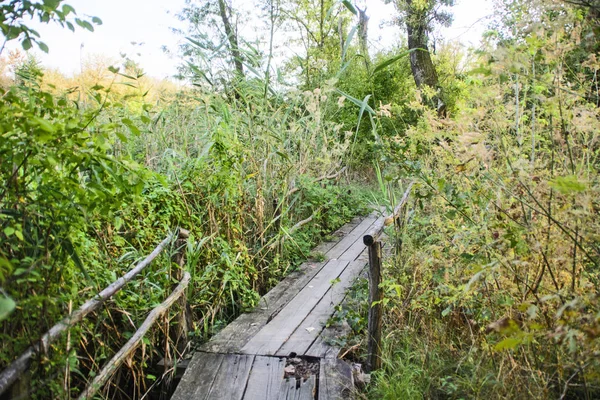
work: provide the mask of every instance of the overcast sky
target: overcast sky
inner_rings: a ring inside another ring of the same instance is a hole
[[[163,45],[176,52],[177,43],[182,39],[171,32],[171,27],[182,27],[182,23],[174,15],[184,7],[184,0],[103,0],[99,1],[83,0],[70,0],[66,2],[75,8],[79,16],[97,16],[103,20],[103,25],[96,27],[94,34],[77,28],[75,33],[57,26],[36,26],[50,50],[49,55],[35,51],[45,67],[56,68],[69,75],[80,70],[81,60],[92,54],[102,54],[118,60],[121,53],[125,53],[130,57],[137,60],[149,75],[159,78],[174,76],[179,60],[162,52]],[[487,23],[486,19],[492,12],[491,0],[457,0],[457,4],[453,8],[454,20],[453,27],[441,30],[438,34],[446,39],[456,39],[467,45],[476,45]],[[399,29],[385,24],[395,12],[393,5],[385,5],[381,0],[368,0],[367,13],[370,17],[370,44],[374,50],[380,50],[394,43],[397,35],[401,34]],[[7,49],[18,47],[16,43],[12,43]]]

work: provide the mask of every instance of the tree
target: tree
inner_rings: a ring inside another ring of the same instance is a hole
[[[356,7],[358,11],[359,18],[358,33],[360,52],[364,59],[365,66],[368,73],[370,70],[371,62],[369,53],[368,48],[368,25],[370,17],[366,13],[366,7],[363,9]]]
[[[333,75],[334,71],[337,72],[345,44],[344,17],[343,13],[346,8],[338,2],[333,0],[304,0],[300,1],[288,1],[282,2],[282,13],[289,22],[288,26],[292,29],[292,43],[301,45],[303,51],[286,64],[289,69],[294,69],[300,67],[304,88],[309,89],[319,86]]]
[[[186,64],[180,68],[181,78],[190,77],[196,79],[200,77],[212,87],[227,87],[231,82],[245,78],[244,64],[245,60],[245,52],[241,50],[240,44],[241,40],[238,33],[237,26],[238,21],[235,10],[229,0],[204,0],[197,2],[186,0],[186,7],[178,14],[179,20],[189,22],[188,30],[174,29],[175,32],[186,36],[188,42],[180,46],[180,51],[186,60]]]
[[[233,28],[230,20],[230,16],[232,13],[232,9],[228,2],[227,4],[225,0],[218,0],[220,17],[222,21],[225,33],[229,42],[231,55],[235,66],[236,71],[240,77],[244,77],[244,71],[241,57],[239,48],[237,31]]]
[[[407,33],[411,69],[417,88],[429,87],[436,90],[436,94],[430,99],[437,109],[439,116],[444,116],[446,112],[446,106],[439,83],[437,73],[432,60],[428,45],[429,35],[432,32],[435,22],[448,27],[452,20],[452,16],[445,8],[454,4],[454,0],[393,0],[400,15],[400,20],[404,22]]]

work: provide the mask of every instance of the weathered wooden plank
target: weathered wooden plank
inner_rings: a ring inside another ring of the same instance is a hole
[[[273,355],[278,350],[326,293],[332,285],[332,280],[336,279],[343,271],[349,263],[348,261],[330,260],[327,264],[304,289],[285,306],[280,313],[257,333],[240,351],[245,354],[268,355]]]
[[[350,365],[339,359],[322,359],[320,363],[319,382],[319,389],[318,400],[333,400],[350,398],[353,388],[353,384],[352,371]]]
[[[295,378],[291,378],[289,379],[285,379],[281,382],[278,400],[294,400],[294,397],[296,389],[296,382]]]
[[[329,318],[333,315],[335,306],[341,303],[345,297],[347,291],[365,266],[365,261],[361,260],[350,262],[339,277],[339,281],[332,286],[318,303],[301,323],[289,338],[276,353],[276,355],[287,355],[294,352],[299,355],[303,355],[307,352],[324,328]]]
[[[190,399],[199,400],[206,400],[206,393],[209,393],[223,360],[225,356],[221,354],[203,353],[198,352],[194,354],[186,372],[182,378],[175,392],[172,397],[172,400],[186,400]]]
[[[323,330],[305,353],[305,356],[320,358],[337,358],[340,349],[333,346],[328,342],[336,336],[330,335],[329,327]]]
[[[278,400],[282,381],[284,377],[284,371],[286,360],[282,358],[260,356],[256,356],[250,375],[244,396],[244,400]]]
[[[337,259],[341,257],[350,247],[358,241],[362,239],[364,235],[374,223],[378,220],[377,216],[373,213],[366,218],[348,234],[337,243],[332,249],[328,251],[325,255],[327,259]]]
[[[250,313],[243,314],[216,335],[207,343],[203,345],[200,349],[207,352],[236,353],[265,325],[276,316],[281,309],[308,284],[313,277],[322,269],[328,259],[323,262],[307,262],[302,264],[297,271],[291,273],[261,299],[258,306]],[[362,222],[361,218],[355,218],[332,235],[338,240],[320,243],[312,252],[327,253],[333,248]]]
[[[320,243],[310,252],[314,254],[318,253],[325,254],[328,252],[338,243],[346,236],[352,232],[364,219],[366,217],[355,217],[350,222],[346,224],[330,235],[331,239],[327,241]]]
[[[307,381],[302,383],[300,389],[296,391],[298,392],[296,398],[298,400],[314,400],[316,393],[316,377],[312,374]]]
[[[224,356],[216,377],[210,390],[206,395],[206,400],[241,400],[243,396],[253,362],[255,356],[243,355],[236,355],[230,354]],[[204,394],[196,391],[196,395],[202,396]]]
[[[232,353],[236,353],[263,327],[279,313],[283,307],[307,285],[310,281],[322,268],[327,263],[324,262],[320,263],[311,263],[305,270],[295,272],[289,275],[261,299],[258,306],[252,312],[240,315],[238,318],[226,327],[208,342],[203,345],[200,349],[207,352]]]
[[[365,251],[365,247],[361,240],[357,240],[353,245],[348,248],[339,258],[341,260],[353,261],[360,257],[363,253]]]

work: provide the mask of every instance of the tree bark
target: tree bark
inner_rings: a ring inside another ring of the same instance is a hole
[[[439,116],[445,116],[446,112],[446,106],[439,93],[440,89],[437,73],[432,61],[428,46],[428,13],[424,12],[417,12],[413,9],[412,0],[406,0],[407,8],[406,21],[406,25],[408,40],[408,48],[411,50],[410,57],[411,70],[417,87],[421,88],[425,85],[430,87],[438,92],[431,100],[435,103]]]
[[[370,72],[371,63],[370,56],[368,50],[368,26],[369,18],[366,13],[366,7],[364,10],[357,7],[359,14],[359,26],[358,33],[360,49],[362,55],[364,59],[365,66],[368,72]]]
[[[237,74],[241,77],[245,77],[241,55],[239,49],[238,41],[237,32],[235,32],[231,24],[228,13],[230,12],[229,6],[226,4],[225,0],[219,0],[219,9],[221,18],[224,26],[225,32],[228,38],[230,46],[231,53]]]

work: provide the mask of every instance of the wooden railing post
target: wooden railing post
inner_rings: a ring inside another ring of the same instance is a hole
[[[383,297],[383,293],[380,287],[381,282],[382,256],[382,249],[381,242],[377,240],[368,244],[369,264],[369,302],[368,325],[368,346],[367,371],[370,372],[381,368],[382,363],[381,356],[381,343],[382,317],[383,307],[381,303]]]

